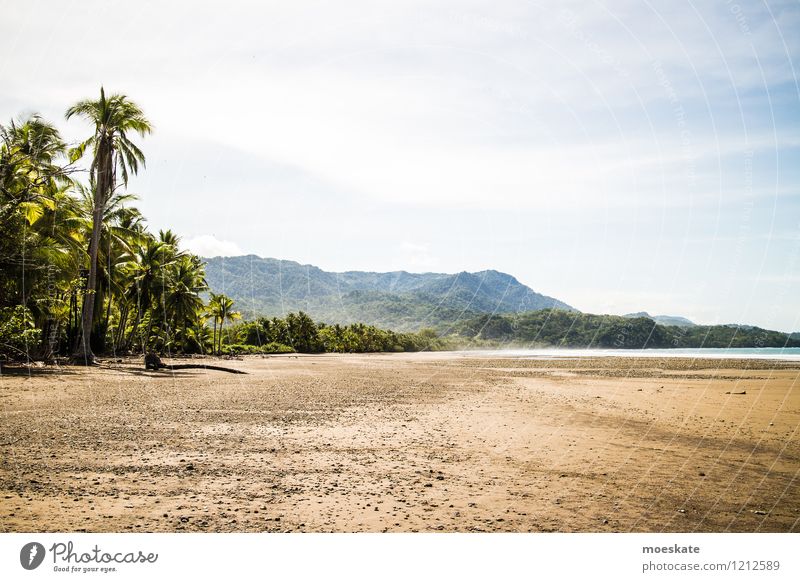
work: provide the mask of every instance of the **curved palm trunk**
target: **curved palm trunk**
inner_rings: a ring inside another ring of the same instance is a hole
[[[113,167],[113,162],[111,146],[107,139],[102,139],[98,149],[97,176],[95,186],[95,190],[92,231],[89,250],[90,265],[86,289],[83,300],[81,324],[76,345],[73,352],[73,358],[76,363],[81,363],[88,365],[95,363],[95,358],[90,345],[91,330],[94,317],[95,293],[97,285],[97,268],[99,245],[105,203],[107,196],[110,192]]]

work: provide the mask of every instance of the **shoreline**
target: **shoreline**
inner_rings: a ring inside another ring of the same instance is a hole
[[[572,348],[533,348],[529,349],[501,348],[496,350],[459,350],[465,352],[481,353],[489,356],[519,358],[553,358],[574,359],[598,357],[657,358],[685,358],[703,360],[748,360],[752,359],[761,360],[771,360],[793,362],[800,362],[800,348],[675,348],[667,349],[663,348],[643,349],[608,349],[600,348],[594,349]]]

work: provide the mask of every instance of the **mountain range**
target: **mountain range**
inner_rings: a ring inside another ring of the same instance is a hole
[[[291,261],[247,255],[243,256],[206,258],[206,278],[211,290],[217,293],[224,293],[234,299],[238,310],[248,319],[260,316],[283,316],[290,312],[303,310],[316,320],[344,324],[360,322],[400,331],[412,331],[427,327],[443,328],[482,313],[519,313],[549,308],[556,308],[573,312],[577,310],[562,301],[536,292],[508,274],[492,270],[452,274],[397,271],[384,273],[359,271],[329,272],[314,266]]]

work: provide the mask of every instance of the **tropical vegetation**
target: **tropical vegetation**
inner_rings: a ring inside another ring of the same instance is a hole
[[[124,94],[108,94],[101,88],[99,98],[79,101],[66,110],[65,120],[79,118],[90,123],[87,138],[75,144],[66,144],[56,126],[37,115],[0,124],[0,284],[0,359],[51,359],[56,356],[70,356],[76,363],[93,364],[96,354],[293,352],[413,350],[437,347],[435,333],[399,334],[364,325],[330,326],[315,322],[302,312],[281,318],[263,319],[234,325],[241,317],[230,297],[211,292],[206,281],[204,260],[182,249],[179,236],[169,230],[152,233],[136,206],[137,196],[127,191],[129,178],[145,167],[146,159],[136,140],[148,136],[153,127],[141,108]]]

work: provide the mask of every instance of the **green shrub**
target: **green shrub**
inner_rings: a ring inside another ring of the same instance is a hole
[[[261,346],[242,344],[223,345],[221,353],[225,355],[238,355],[261,354],[270,354],[293,353],[296,351],[289,346],[275,342],[271,342]]]
[[[40,347],[41,333],[36,327],[30,310],[20,304],[14,307],[0,308],[0,353],[11,359],[27,359],[29,355]]]

